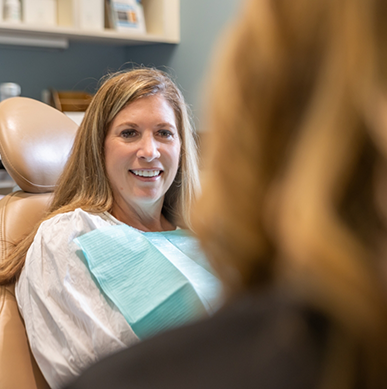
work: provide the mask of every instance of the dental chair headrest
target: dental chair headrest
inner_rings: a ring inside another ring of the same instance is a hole
[[[15,97],[0,102],[0,153],[3,165],[20,188],[25,192],[38,193],[52,192],[68,158],[78,126],[63,113],[52,107],[33,99],[21,97]]]

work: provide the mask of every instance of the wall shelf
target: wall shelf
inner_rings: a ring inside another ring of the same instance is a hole
[[[26,46],[39,46],[65,48],[68,46],[68,41],[77,41],[101,43],[116,45],[139,45],[161,43],[166,43],[175,44],[180,42],[180,0],[143,0],[143,3],[147,33],[143,34],[128,32],[123,32],[110,29],[98,30],[82,30],[78,28],[61,26],[41,26],[22,23],[17,24],[4,22],[0,22],[0,44],[6,44]],[[49,44],[51,42],[57,42],[57,46]]]

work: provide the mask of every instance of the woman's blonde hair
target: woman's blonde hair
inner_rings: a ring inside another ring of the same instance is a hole
[[[174,224],[190,228],[190,219],[191,207],[199,187],[196,144],[188,110],[182,94],[170,77],[164,72],[151,68],[139,68],[130,71],[120,72],[108,76],[93,98],[76,135],[72,151],[63,173],[58,182],[46,220],[57,214],[71,211],[80,208],[89,212],[98,213],[111,210],[114,201],[112,191],[106,173],[104,157],[104,142],[111,122],[120,111],[129,104],[141,98],[157,94],[162,95],[174,110],[178,132],[181,142],[180,162],[177,174],[165,197],[162,211],[166,218]],[[24,257],[35,236],[38,226],[34,231],[15,247],[12,253],[0,266],[0,283],[4,284],[14,282],[19,275],[24,265]]]
[[[383,109],[387,111],[387,24],[385,20],[387,1],[380,0],[247,0],[240,16],[226,35],[211,82],[208,121],[209,132],[205,151],[203,193],[195,209],[193,224],[206,252],[224,283],[229,294],[234,295],[241,291],[280,285],[288,289],[295,298],[320,310],[329,318],[332,328],[322,387],[353,388],[359,365],[367,387],[378,387],[381,382],[386,386],[387,356],[387,308],[385,266],[380,243],[386,238],[381,206],[387,208],[382,182],[386,182],[387,116],[383,119]]]

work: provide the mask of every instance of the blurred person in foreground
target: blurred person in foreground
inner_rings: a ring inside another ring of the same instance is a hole
[[[250,0],[245,2],[240,16],[225,38],[216,67],[210,96],[208,126],[209,132],[206,148],[206,173],[202,197],[196,208],[194,226],[204,248],[222,280],[228,295],[228,303],[210,319],[166,333],[106,359],[89,370],[74,383],[71,389],[100,388],[341,388],[387,388],[387,283],[386,279],[387,149],[387,2],[383,0]]]

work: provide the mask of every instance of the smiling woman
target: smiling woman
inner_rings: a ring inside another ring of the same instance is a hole
[[[198,189],[198,173],[195,140],[183,96],[172,81],[165,73],[152,69],[142,68],[108,77],[94,97],[79,128],[69,160],[57,186],[48,215],[32,233],[19,243],[0,269],[0,283],[6,284],[17,280],[16,293],[19,308],[24,320],[32,352],[49,385],[53,388],[61,387],[98,359],[135,343],[139,340],[170,327],[190,321],[214,311],[218,302],[219,284],[198,248],[196,240],[187,233],[190,225],[190,210]]]
[[[120,111],[111,124],[105,140],[105,161],[107,174],[115,200],[112,209],[112,214],[119,219],[127,222],[134,227],[144,230],[150,229],[154,231],[171,230],[175,228],[161,213],[165,194],[171,185],[178,170],[181,145],[173,109],[163,96],[157,94],[137,100]],[[154,214],[161,215],[161,218],[154,218]]]

